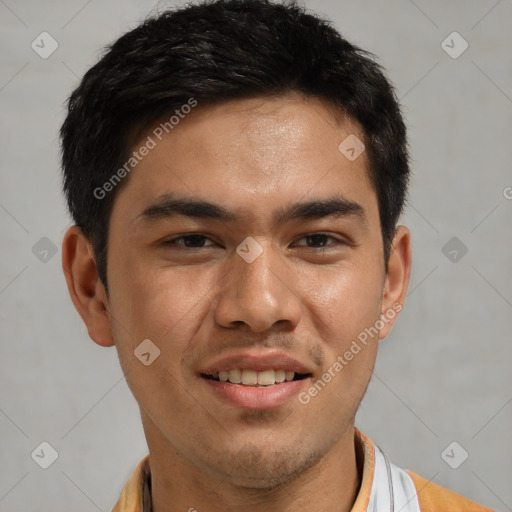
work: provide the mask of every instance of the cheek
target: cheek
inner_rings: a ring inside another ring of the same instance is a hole
[[[370,325],[374,324],[379,317],[381,298],[381,273],[377,265],[358,266],[353,265],[330,270],[323,275],[317,275],[315,282],[305,283],[304,290],[307,303],[306,307],[312,311],[312,321],[316,323],[316,327],[322,337],[330,348],[340,350],[363,330]]]
[[[321,371],[299,398],[309,411],[317,430],[325,436],[335,435],[340,425],[346,423],[355,413],[365,392],[371,377],[377,353],[378,337],[369,337],[365,330],[375,324],[379,317],[381,290],[378,271],[365,271],[353,269],[349,272],[333,274],[329,279],[324,279],[321,286],[317,286],[315,293],[307,299],[311,302],[308,306],[313,312],[312,318],[319,336],[323,345],[325,360]]]
[[[179,269],[175,267],[161,267],[146,265],[143,261],[126,265],[125,270],[112,271],[112,295],[110,300],[112,313],[124,329],[118,332],[122,342],[128,337],[132,340],[127,342],[128,347],[133,351],[133,346],[148,338],[160,347],[175,354],[183,349],[196,331],[201,320],[208,311],[211,302],[209,298],[216,285],[215,274],[204,269],[193,272],[189,269]]]
[[[160,268],[139,263],[132,266],[127,274],[120,271],[112,273],[112,314],[119,326],[116,330],[116,342],[119,358],[129,386],[137,401],[155,421],[163,421],[166,413],[176,417],[183,415],[190,405],[190,395],[183,390],[190,383],[191,377],[182,366],[183,357],[195,348],[195,335],[202,324],[210,306],[211,291],[215,289],[215,273],[204,270],[191,273],[191,269]],[[146,366],[144,359],[137,356],[149,352],[151,362]],[[142,345],[143,340],[150,339],[152,344]],[[144,350],[138,350],[144,345]]]

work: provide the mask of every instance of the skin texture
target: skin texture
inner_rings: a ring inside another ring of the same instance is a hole
[[[351,162],[337,148],[350,133],[364,139],[361,129],[353,120],[334,116],[321,101],[292,94],[285,97],[238,100],[206,107],[200,105],[156,145],[130,175],[115,200],[110,225],[107,267],[109,298],[98,278],[91,246],[76,226],[66,232],[63,247],[63,265],[71,297],[93,340],[103,346],[115,345],[128,383],[139,405],[151,457],[153,511],[208,510],[296,510],[301,506],[310,511],[333,510],[348,511],[354,503],[361,477],[353,431],[355,415],[371,377],[379,340],[387,336],[397,316],[386,322],[378,334],[306,405],[295,396],[277,408],[265,410],[240,409],[217,398],[197,372],[221,356],[247,350],[260,354],[278,350],[306,364],[312,373],[300,390],[308,390],[350,347],[354,339],[395,305],[404,303],[411,267],[410,232],[403,226],[397,227],[386,274],[384,264],[377,198],[367,173],[366,152]],[[234,222],[183,217],[147,217],[140,213],[169,193],[219,204],[239,216]],[[365,215],[272,223],[272,212],[292,203],[330,198],[334,193],[360,205]],[[133,354],[143,339],[150,339],[162,352],[150,366],[144,366]],[[251,264],[240,257],[235,248],[250,235],[264,250]],[[187,247],[184,238],[165,243],[181,235],[196,233],[206,236]],[[327,235],[319,241],[305,236],[316,233]]]

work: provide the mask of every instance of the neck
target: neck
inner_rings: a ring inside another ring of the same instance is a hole
[[[353,423],[349,425],[332,448],[314,464],[280,485],[270,488],[257,488],[239,485],[226,476],[217,474],[211,469],[198,467],[181,455],[155,427],[149,419],[143,417],[143,422],[150,453],[152,512],[204,512],[223,512],[243,509],[248,512],[255,512],[264,509],[270,512],[287,512],[301,508],[310,512],[319,512],[327,510],[336,510],[340,512],[350,512],[354,503],[362,480],[363,453],[361,446],[355,444]]]

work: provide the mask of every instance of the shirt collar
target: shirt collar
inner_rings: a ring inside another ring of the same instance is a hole
[[[148,454],[136,467],[123,489],[118,501],[111,512],[151,512],[152,508],[151,501],[151,480],[150,457]]]

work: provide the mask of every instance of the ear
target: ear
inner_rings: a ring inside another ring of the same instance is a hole
[[[381,318],[385,326],[380,331],[379,338],[383,339],[389,334],[396,319],[404,304],[407,292],[410,276],[412,264],[412,257],[411,238],[409,229],[404,226],[398,226],[395,233],[391,246],[387,272],[384,284],[382,301]]]
[[[99,278],[92,246],[78,226],[72,226],[67,231],[64,237],[62,251],[62,264],[69,293],[73,303],[85,324],[90,338],[99,345],[107,347],[115,345],[108,313],[108,301],[104,287]]]

